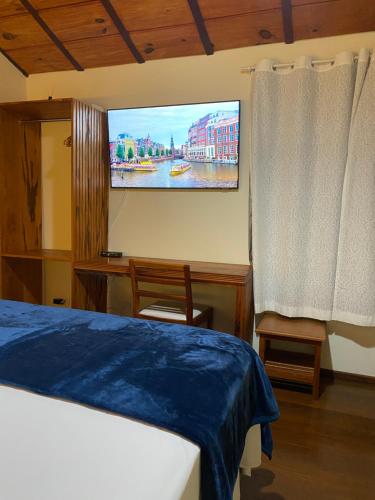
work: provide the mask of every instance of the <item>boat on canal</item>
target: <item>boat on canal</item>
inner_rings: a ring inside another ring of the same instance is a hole
[[[171,176],[175,176],[180,175],[184,173],[188,170],[192,168],[191,167],[190,163],[186,162],[179,164],[172,167],[169,173]]]

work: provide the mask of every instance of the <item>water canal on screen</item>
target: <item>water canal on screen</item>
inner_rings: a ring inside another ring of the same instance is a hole
[[[158,170],[153,172],[138,172],[140,171],[128,172],[111,170],[112,176],[112,187],[123,188],[131,187],[140,188],[173,188],[177,189],[202,188],[212,189],[219,188],[224,188],[228,189],[237,187],[238,177],[238,166],[229,164],[190,162],[191,168],[180,175],[172,176],[169,173],[173,166],[183,163],[183,160],[167,160],[155,163]]]

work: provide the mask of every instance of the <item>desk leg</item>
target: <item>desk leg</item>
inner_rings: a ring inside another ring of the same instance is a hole
[[[253,331],[254,318],[253,295],[252,279],[243,285],[237,285],[236,304],[235,331],[235,335],[244,340],[252,343]]]
[[[72,307],[75,308],[103,312],[107,312],[107,277],[106,275],[78,273],[73,270],[72,283]]]

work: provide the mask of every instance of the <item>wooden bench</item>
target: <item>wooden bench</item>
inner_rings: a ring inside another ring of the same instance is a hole
[[[256,330],[259,336],[260,341],[259,346],[259,354],[265,366],[267,373],[270,378],[302,383],[312,385],[313,399],[319,399],[319,393],[321,349],[322,343],[327,340],[326,323],[322,321],[304,318],[289,318],[273,313],[265,313]],[[309,354],[298,352],[287,351],[276,349],[271,347],[271,340],[280,340],[299,343],[308,344],[314,347],[314,354]]]

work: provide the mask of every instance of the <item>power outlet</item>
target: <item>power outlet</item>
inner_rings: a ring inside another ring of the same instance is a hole
[[[56,305],[64,305],[65,303],[65,299],[63,298],[53,298],[53,304]]]

